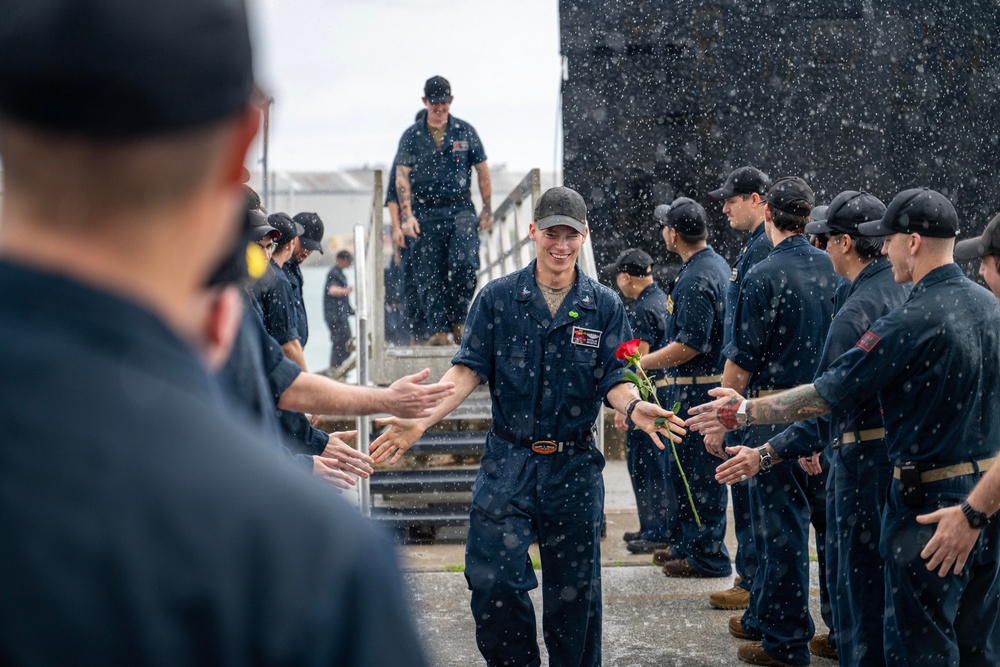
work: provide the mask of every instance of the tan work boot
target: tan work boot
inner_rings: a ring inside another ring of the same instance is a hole
[[[709,597],[709,603],[713,608],[725,610],[735,610],[746,609],[749,605],[749,591],[735,585],[726,591],[712,593]]]
[[[461,345],[462,340],[464,333],[465,324],[453,324],[451,328],[455,344]]]
[[[449,336],[447,332],[440,331],[431,335],[427,342],[427,345],[432,346],[445,346],[450,344]]]
[[[669,546],[665,548],[655,550],[652,555],[652,561],[654,565],[663,566],[670,561],[676,560],[677,556],[672,551]]]
[[[835,660],[839,660],[839,655],[837,650],[830,642],[828,633],[814,635],[809,644],[809,650],[814,656]]]
[[[729,633],[735,638],[747,640],[752,640],[753,638],[745,629],[742,624],[742,616],[738,615],[734,615],[729,619],[728,627]]]
[[[739,646],[737,651],[738,657],[741,661],[756,665],[761,665],[767,667],[794,667],[788,663],[783,662],[773,658],[763,649],[761,642],[757,641],[743,644]]]

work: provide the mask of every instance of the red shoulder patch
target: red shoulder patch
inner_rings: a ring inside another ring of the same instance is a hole
[[[881,338],[872,332],[872,331],[868,330],[859,340],[855,345],[868,353],[880,342]]]

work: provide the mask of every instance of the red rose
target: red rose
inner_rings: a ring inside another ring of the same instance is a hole
[[[638,339],[632,339],[632,340],[622,343],[616,351],[616,357],[621,360],[632,360],[638,357],[639,352],[640,340]]]

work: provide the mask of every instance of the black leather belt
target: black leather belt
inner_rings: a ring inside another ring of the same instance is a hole
[[[578,438],[569,440],[536,440],[526,437],[520,437],[514,432],[504,427],[494,424],[492,428],[493,433],[504,440],[530,449],[536,453],[546,455],[562,452],[569,447],[583,448],[595,440],[595,436],[592,430],[580,431]]]
[[[468,191],[457,197],[449,198],[430,198],[414,196],[414,200],[423,206],[433,208],[451,206],[462,202],[471,200],[471,191]]]

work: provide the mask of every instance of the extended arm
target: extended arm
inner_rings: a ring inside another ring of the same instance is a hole
[[[482,199],[482,209],[479,216],[479,229],[482,231],[489,231],[494,223],[491,200],[492,190],[491,177],[488,165],[485,160],[474,165],[477,173],[479,191]]]
[[[747,410],[748,424],[776,424],[789,423],[820,416],[830,412],[830,407],[816,390],[813,384],[798,387],[773,395],[748,401]],[[742,396],[728,389],[714,389],[709,391],[709,395],[721,397],[712,402],[693,407],[688,412],[693,416],[688,420],[688,424],[693,430],[705,433],[735,430],[739,427],[735,419],[736,411],[743,400]]]
[[[391,456],[390,464],[396,463],[405,451],[411,447],[423,434],[429,428],[461,405],[464,401],[480,383],[479,375],[466,366],[456,363],[442,377],[439,384],[453,386],[453,393],[444,398],[428,416],[412,420],[394,417],[376,420],[377,423],[390,426],[371,444],[371,455],[376,463],[381,463]]]
[[[730,390],[736,394],[744,394],[752,372],[741,367],[732,361],[728,359],[725,363],[721,385],[723,389]],[[724,460],[727,458],[723,450],[725,431],[720,428],[714,431],[710,430],[702,432],[706,451],[716,457]]]
[[[443,381],[439,383],[426,385],[420,383],[429,378],[430,370],[425,369],[419,373],[401,378],[388,387],[363,387],[341,383],[317,374],[300,373],[292,383],[279,397],[278,408],[315,414],[363,415],[383,412],[409,418],[426,416],[446,398],[454,393],[455,387],[452,383]]]
[[[618,383],[608,391],[607,400],[619,413],[626,414],[629,404],[638,400],[632,412],[631,416],[637,427],[647,433],[659,449],[664,449],[665,445],[661,436],[673,437],[678,440],[688,432],[683,427],[684,423],[681,418],[655,404],[639,400],[639,395],[634,386],[628,383]],[[667,420],[663,427],[657,427],[656,420],[661,417]],[[673,436],[668,435],[672,431]]]

